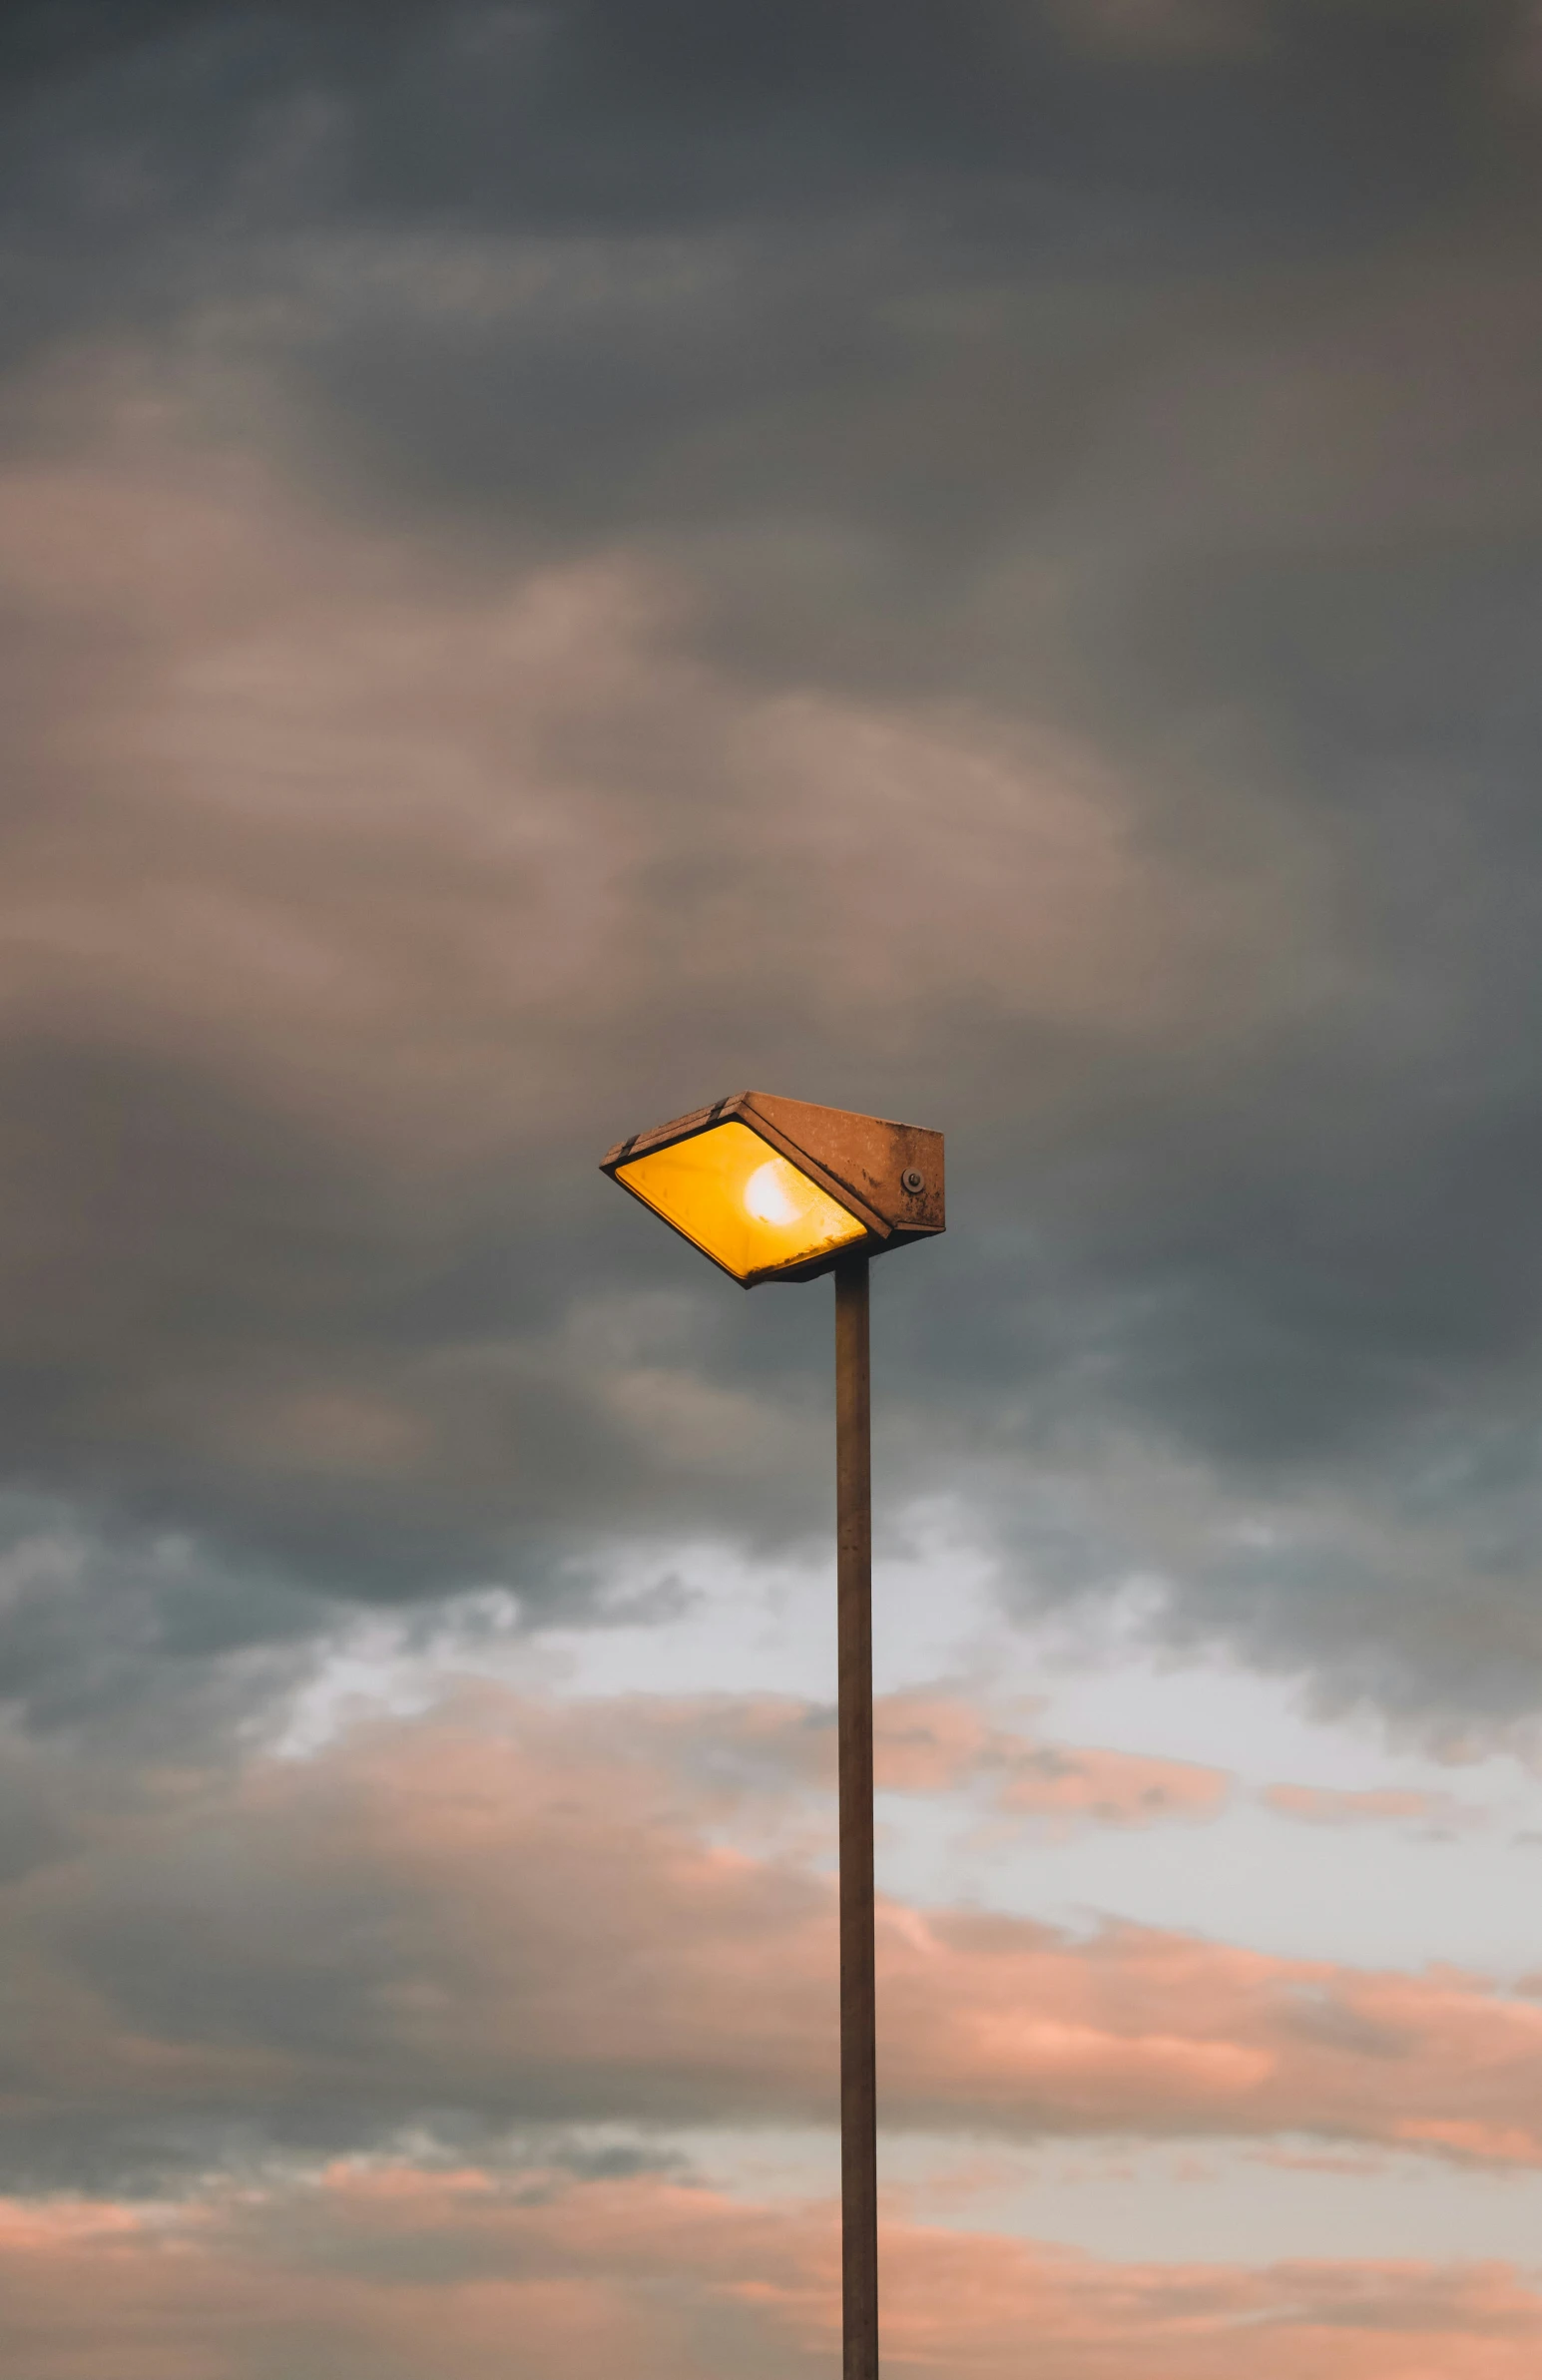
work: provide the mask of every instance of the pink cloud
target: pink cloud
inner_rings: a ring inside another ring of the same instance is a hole
[[[714,2380],[727,2369],[746,2380],[814,2380],[838,2350],[838,2269],[833,2209],[824,2205],[766,2206],[651,2177],[578,2184],[560,2173],[514,2175],[340,2166],[310,2181],[217,2192],[185,2204],[141,2210],[62,2204],[0,2209],[0,2360],[30,2380],[417,2380],[451,2368],[465,2380],[527,2372],[557,2380]],[[1115,2264],[1009,2237],[890,2223],[884,2233],[884,2342],[888,2368],[928,2380],[1019,2380],[1029,2341],[1038,2380],[1234,2380],[1240,2362],[1259,2380],[1528,2380],[1542,2347],[1542,2301],[1508,2266],[1343,2261],[1265,2266]]]
[[[988,1711],[957,1697],[914,1691],[881,1698],[875,1709],[875,1761],[878,1784],[892,1790],[940,1791],[978,1780],[990,1783],[996,1806],[1004,1813],[1045,1818],[1062,1826],[1080,1821],[1123,1826],[1142,1826],[1175,1818],[1206,1819],[1220,1815],[1229,1797],[1232,1782],[1227,1772],[1208,1766],[1102,1749],[1046,1744],[994,1721]]]
[[[1280,1782],[1264,1789],[1261,1799],[1279,1815],[1307,1824],[1336,1827],[1357,1824],[1389,1824],[1418,1821],[1445,1826],[1473,1824],[1482,1814],[1448,1796],[1418,1790],[1389,1788],[1357,1790],[1341,1790]]]
[[[879,1791],[922,1794],[973,1793],[1000,1815],[1047,1820],[1057,1831],[1082,1824],[1140,1827],[1172,1820],[1206,1820],[1220,1815],[1231,1795],[1230,1774],[1210,1766],[1099,1748],[1050,1743],[957,1693],[909,1691],[878,1696],[874,1706],[874,1772]],[[700,1788],[736,1799],[805,1785],[833,1790],[835,1778],[834,1709],[776,1696],[671,1698],[643,1697],[627,1709],[627,1734],[639,1748],[651,1741],[664,1757],[687,1763]]]
[[[444,2105],[508,2115],[684,2122],[831,2120],[834,2101],[833,1886],[797,1849],[751,1850],[734,1838],[737,1811],[767,1783],[733,1772],[796,1732],[789,1705],[752,1705],[736,1727],[711,1703],[694,1739],[687,1704],[548,1704],[485,1689],[417,1719],[364,1724],[308,1761],[260,1759],[233,1779],[159,1789],[137,1805],[99,1813],[76,1855],[0,1888],[0,1931],[20,2007],[35,2012],[36,2053],[9,2112],[44,2109],[58,2096],[126,2117],[162,2107],[369,2108],[387,2124]],[[1011,1916],[886,1904],[879,1909],[880,2075],[885,2119],[898,2128],[1250,2137],[1287,2134],[1485,2161],[1542,2161],[1542,2007],[1455,1970],[1366,1972],[1113,1922],[1085,1937]]]

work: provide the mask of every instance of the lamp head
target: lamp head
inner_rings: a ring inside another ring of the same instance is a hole
[[[601,1169],[748,1288],[766,1280],[806,1280],[832,1268],[844,1255],[874,1253],[944,1230],[943,1141],[941,1133],[749,1091],[633,1137],[608,1153]]]

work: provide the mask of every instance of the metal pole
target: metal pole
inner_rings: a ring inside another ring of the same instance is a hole
[[[878,2380],[878,2349],[871,1627],[870,1398],[867,1255],[844,1258],[835,1269],[839,1839],[843,2344],[843,2380]]]

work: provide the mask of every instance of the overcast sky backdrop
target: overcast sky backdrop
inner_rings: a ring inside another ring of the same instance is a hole
[[[874,1274],[886,2359],[920,2380],[1525,2380],[1542,2347],[1542,16],[1503,0],[8,0],[0,27],[0,2359],[18,2380],[805,2380],[836,2368],[829,1288],[739,1293],[595,1171],[622,1135],[746,1086],[902,1117],[949,1135],[950,1231]]]

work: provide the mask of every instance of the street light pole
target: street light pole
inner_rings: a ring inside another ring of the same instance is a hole
[[[835,1279],[840,1997],[842,2203],[843,2380],[878,2380],[871,1554],[868,1275],[871,1256],[940,1234],[945,1227],[942,1135],[935,1131],[758,1092],[743,1092],[626,1139],[607,1154],[601,1170],[746,1288],[773,1280],[802,1282],[832,1271]]]
[[[843,2380],[878,2380],[873,1767],[870,1460],[869,1259],[865,1251],[844,1257],[835,1267],[841,2142],[842,2200]]]

